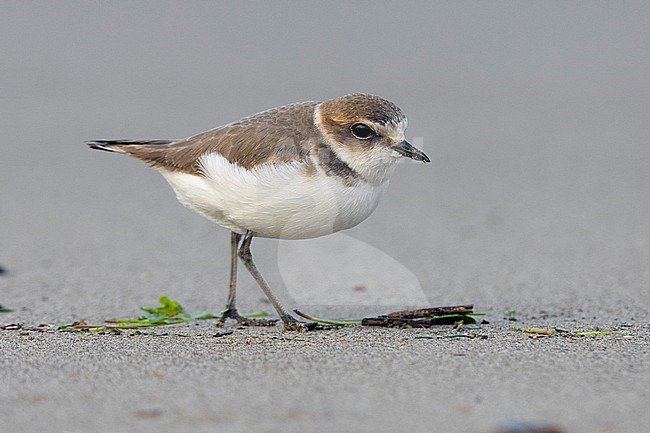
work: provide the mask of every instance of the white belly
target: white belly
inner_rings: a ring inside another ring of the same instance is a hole
[[[378,186],[360,182],[353,186],[345,186],[339,177],[326,175],[317,170],[308,176],[305,164],[301,163],[272,165],[268,164],[249,170],[231,163],[216,152],[201,158],[205,176],[198,176],[185,173],[159,170],[175,191],[181,203],[218,224],[231,230],[242,234],[248,229],[257,236],[284,239],[303,239],[321,236],[355,226],[368,217],[375,209],[381,195],[388,186],[388,181]]]

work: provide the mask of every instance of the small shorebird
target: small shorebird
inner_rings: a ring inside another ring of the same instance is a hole
[[[288,239],[304,239],[317,237],[356,226],[373,212],[387,187],[397,161],[404,156],[417,161],[431,162],[425,154],[405,140],[406,117],[395,104],[376,95],[352,94],[322,102],[303,102],[271,109],[185,139],[173,140],[96,140],[87,143],[91,148],[127,154],[145,162],[160,172],[171,186],[182,204],[231,231],[231,269],[228,302],[221,319],[233,318],[241,323],[262,324],[245,318],[238,313],[235,303],[238,256],[271,302],[287,329],[303,330],[316,325],[299,322],[284,308],[254,264],[250,248],[253,237]]]

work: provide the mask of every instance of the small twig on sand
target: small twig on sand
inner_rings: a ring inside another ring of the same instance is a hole
[[[457,322],[472,323],[476,323],[476,319],[474,318],[473,305],[469,304],[468,305],[436,307],[420,309],[407,310],[395,312],[370,318],[364,318],[361,323],[367,326],[400,327],[429,327],[437,325],[453,324]]]

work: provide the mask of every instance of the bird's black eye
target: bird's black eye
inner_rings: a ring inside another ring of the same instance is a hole
[[[374,136],[374,131],[370,127],[362,123],[358,123],[351,126],[351,131],[354,136],[359,139],[368,139]]]

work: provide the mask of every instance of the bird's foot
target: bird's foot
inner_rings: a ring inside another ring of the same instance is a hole
[[[284,324],[284,329],[288,331],[304,332],[316,330],[332,329],[329,326],[314,322],[304,322],[297,319],[290,315],[282,316],[282,320]]]
[[[239,325],[246,326],[275,326],[279,320],[277,319],[248,318],[239,314],[236,308],[229,308],[222,312],[221,317],[217,321],[216,327],[220,327],[224,326],[229,319],[236,321]]]

